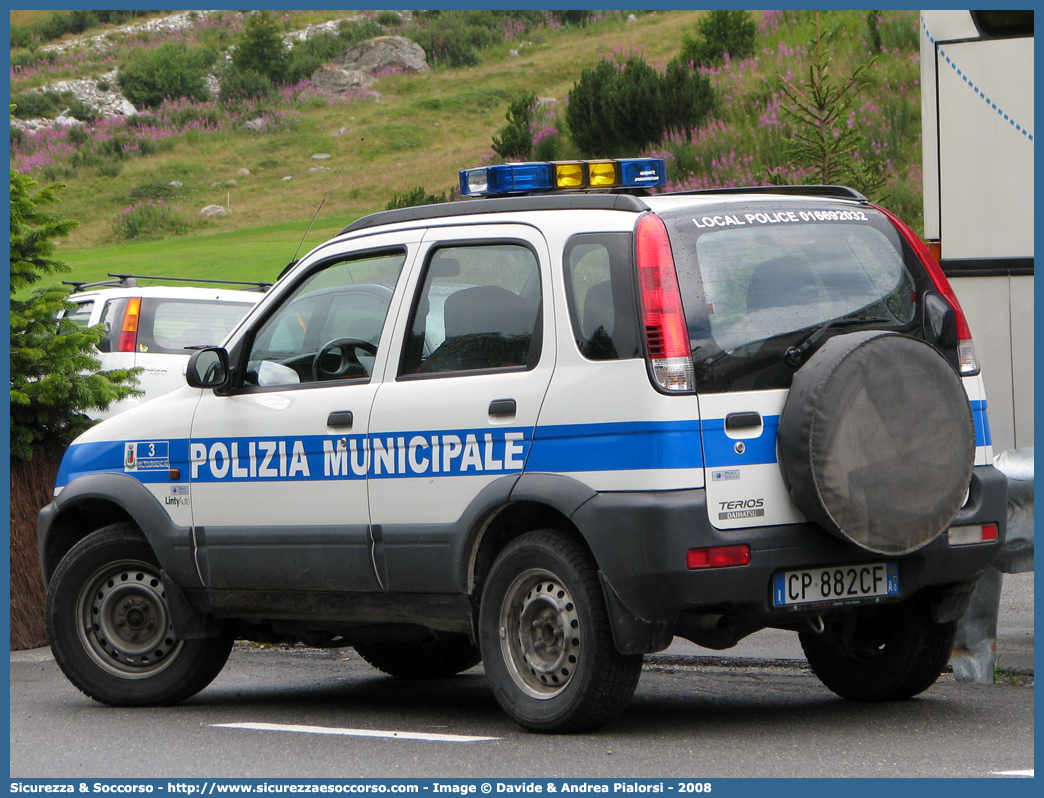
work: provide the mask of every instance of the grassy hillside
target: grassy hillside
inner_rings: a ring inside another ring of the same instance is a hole
[[[12,142],[12,164],[43,182],[66,182],[61,212],[81,222],[62,247],[61,255],[74,269],[74,279],[95,279],[111,271],[271,280],[290,258],[337,171],[344,167],[302,251],[310,248],[360,215],[384,208],[393,195],[421,186],[433,193],[452,192],[458,169],[494,160],[490,141],[504,124],[508,102],[526,90],[556,100],[560,115],[547,124],[564,132],[561,110],[580,73],[607,57],[622,60],[634,52],[659,69],[676,56],[702,11],[640,13],[630,22],[625,14],[610,14],[581,28],[542,26],[513,37],[508,29],[502,43],[481,51],[478,65],[380,77],[373,91],[327,98],[302,85],[282,91],[279,101],[230,113],[217,104],[173,104],[155,115],[156,124],[129,130],[103,121],[87,129],[96,140],[85,145],[58,134],[44,147],[37,140]],[[765,181],[765,167],[783,166],[781,142],[789,132],[780,85],[784,75],[799,81],[808,68],[807,42],[815,35],[814,16],[807,12],[754,12],[760,26],[755,57],[706,71],[720,96],[717,117],[685,141],[669,140],[653,150],[667,157],[672,177],[679,185],[696,187]],[[862,11],[825,12],[820,24],[835,29],[832,69],[840,75],[866,61],[875,31],[884,47],[849,121],[865,131],[865,151],[886,164],[889,180],[885,201],[916,225],[920,214],[919,107],[916,12],[887,12],[872,32]],[[161,240],[116,241],[113,225],[142,203],[161,208],[175,223]],[[12,70],[12,94],[70,73],[68,59]],[[128,142],[117,160],[90,163],[81,153],[114,138]],[[225,35],[208,26],[205,40],[233,42],[243,22],[229,13]],[[81,71],[99,76],[116,65],[110,60],[84,56]],[[202,221],[198,210],[209,204],[229,205],[231,216]],[[246,118],[265,118],[264,133],[242,129]],[[337,12],[308,12],[308,23],[334,17]],[[562,133],[562,152],[570,156],[568,136]],[[316,153],[332,156],[322,161],[311,160]],[[19,53],[18,64],[32,61]]]

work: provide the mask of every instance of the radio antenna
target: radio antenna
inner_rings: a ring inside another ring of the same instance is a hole
[[[354,156],[365,137],[361,137],[356,144],[349,156],[342,165],[334,177],[326,193],[315,212],[295,253],[293,258],[287,265],[280,274],[280,278],[289,271],[297,262],[298,255],[317,217],[347,164]]]

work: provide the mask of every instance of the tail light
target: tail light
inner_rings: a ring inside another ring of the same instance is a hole
[[[636,231],[636,255],[639,291],[647,352],[654,382],[661,390],[673,393],[690,392],[694,389],[694,371],[686,322],[671,248],[665,225],[658,216],[648,213],[639,218]]]
[[[886,209],[874,206],[890,220],[918,256],[927,270],[936,288],[955,311],[958,342],[958,353],[961,376],[974,376],[980,372],[980,366],[978,362],[970,330],[964,313],[955,294],[936,257],[927,246],[905,223]]]
[[[141,297],[132,297],[128,301],[125,311],[119,339],[118,351],[125,352],[132,352],[136,350],[141,301]]]
[[[951,546],[961,546],[996,542],[999,537],[999,526],[994,523],[980,525],[951,527],[948,531],[949,542]]]
[[[749,545],[733,545],[729,546],[713,547],[687,550],[687,569],[692,570],[699,570],[713,568],[743,566],[749,564],[751,560],[751,550]]]

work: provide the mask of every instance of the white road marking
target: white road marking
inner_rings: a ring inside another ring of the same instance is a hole
[[[227,728],[252,730],[342,736],[408,740],[419,741],[465,743],[499,740],[501,738],[431,733],[342,728],[268,723],[248,723],[212,724],[216,728]]]
[[[999,776],[1022,777],[1034,778],[1034,769],[1030,769],[1026,770],[1019,770],[995,772],[991,775]]]

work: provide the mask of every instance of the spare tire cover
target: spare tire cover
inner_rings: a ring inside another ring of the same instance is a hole
[[[975,452],[975,436],[970,404],[957,373],[944,357],[928,344],[900,334],[866,331],[832,337],[796,372],[779,424],[779,460],[791,500],[810,519],[832,534],[873,553],[904,554],[927,545],[947,528],[964,502],[970,482]]]

